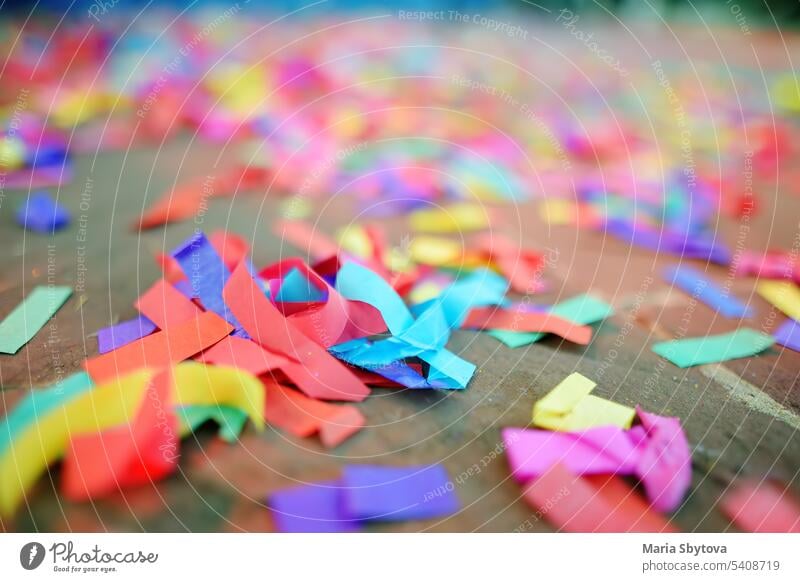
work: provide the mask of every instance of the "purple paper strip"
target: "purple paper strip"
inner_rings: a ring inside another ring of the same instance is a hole
[[[222,317],[229,323],[236,328],[234,335],[248,339],[249,337],[224,302],[222,295],[223,290],[230,276],[230,272],[210,242],[202,232],[198,232],[170,253],[177,261],[190,283],[192,295],[198,297],[206,310],[211,311]]]
[[[116,325],[102,328],[97,332],[98,346],[98,351],[101,355],[130,343],[154,332],[158,328],[155,324],[145,317],[141,315],[134,319],[121,322]]]
[[[60,205],[45,191],[31,192],[23,204],[17,209],[16,218],[18,224],[28,230],[43,233],[51,233],[68,225],[70,220],[70,214],[64,207]]]
[[[776,331],[773,335],[777,343],[795,351],[800,352],[800,323],[792,319],[787,319]]]
[[[672,265],[665,268],[663,272],[665,279],[687,293],[699,299],[726,318],[738,318],[751,317],[753,313],[752,309],[740,301],[727,290],[717,285],[700,271],[690,266],[682,265]]]
[[[282,490],[270,495],[267,502],[277,529],[285,533],[337,533],[359,531],[358,523],[342,513],[341,498],[341,485],[339,481],[332,480],[309,485],[304,485]]]
[[[414,466],[402,468],[365,465],[345,467],[341,483],[342,502],[343,512],[353,518],[363,520],[398,521],[402,520],[425,519],[449,515],[459,510],[459,502],[447,473],[441,465]]]
[[[173,285],[179,292],[187,298],[191,300],[195,298],[192,291],[192,286],[190,282],[186,279],[181,279],[181,280],[174,282]]]

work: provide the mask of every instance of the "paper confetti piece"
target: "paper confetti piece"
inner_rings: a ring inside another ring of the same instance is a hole
[[[263,269],[258,274],[261,279],[269,281],[277,305],[280,301],[282,307],[286,307],[285,302],[293,302],[300,307],[289,313],[284,312],[298,330],[316,343],[326,348],[354,339],[382,333],[386,331],[386,326],[380,313],[367,303],[347,300],[343,297],[320,276],[301,260],[294,258],[278,262]]]
[[[156,324],[160,330],[164,330],[171,325],[177,325],[195,318],[203,311],[182,294],[169,283],[162,278],[146,291],[135,303],[137,310],[150,321]]]
[[[172,252],[173,257],[178,261],[192,287],[192,296],[199,298],[205,309],[215,313],[224,319],[236,329],[237,333],[246,335],[229,308],[224,302],[222,292],[230,276],[230,272],[209,241],[201,231],[192,236]]]
[[[263,429],[264,391],[260,381],[245,371],[220,366],[211,367],[195,363],[184,363],[154,375],[153,370],[140,370],[91,389],[87,374],[79,375],[47,391],[44,399],[33,397],[32,402],[44,405],[31,421],[31,402],[25,402],[9,416],[10,437],[0,455],[0,514],[10,514],[29,487],[47,466],[65,454],[63,477],[63,494],[72,499],[83,499],[101,496],[123,487],[148,482],[164,476],[174,469],[177,456],[177,433],[172,406],[229,406],[241,411],[251,419],[257,430]],[[56,396],[54,390],[59,390],[63,393]]]
[[[733,262],[731,266],[734,270],[735,275],[739,277],[748,277],[752,276],[768,279],[783,279],[793,274],[795,268],[796,258],[793,258],[790,253],[781,251],[770,251],[765,253],[761,253],[753,251],[743,250],[740,255],[738,262]]]
[[[2,457],[12,441],[26,429],[48,414],[55,408],[79,396],[92,388],[92,381],[85,372],[78,372],[48,388],[32,390],[22,399],[16,405],[3,420],[4,425],[0,432],[0,457]]]
[[[743,480],[735,483],[723,496],[720,505],[722,511],[741,531],[759,533],[800,533],[800,501],[792,496],[788,488],[769,481]]]
[[[794,75],[786,73],[778,76],[771,84],[770,89],[770,94],[772,99],[780,108],[792,113],[796,113],[800,112],[800,88]]]
[[[159,368],[183,361],[218,342],[234,329],[214,313],[204,312],[193,319],[148,336],[108,353],[84,361],[84,368],[95,382],[102,382],[114,377],[142,368]]]
[[[183,363],[176,367],[173,376],[177,392],[177,400],[181,403],[175,410],[176,417],[181,422],[180,435],[184,436],[212,418],[219,426],[219,436],[225,441],[231,443],[236,441],[249,417],[259,431],[264,427],[262,415],[258,411],[265,401],[264,391],[259,380],[253,375],[243,370],[238,370],[224,366],[213,367],[189,363]]]
[[[391,374],[393,370],[386,367],[405,358],[417,357],[430,365],[426,381],[405,369],[401,375],[386,376],[396,381],[403,382],[410,378],[409,388],[431,387],[449,389],[464,389],[475,371],[475,366],[445,349],[451,328],[459,326],[472,308],[502,302],[507,285],[503,278],[482,268],[444,290],[441,296],[425,304],[415,306],[413,314],[390,285],[369,269],[354,263],[345,263],[337,276],[337,288],[345,298],[370,304],[380,312],[393,337],[373,342],[363,339],[331,347],[331,351],[347,362],[382,375]]]
[[[247,421],[247,414],[234,406],[216,405],[190,405],[178,407],[174,412],[180,423],[179,436],[183,437],[197,430],[201,425],[210,420],[214,420],[219,425],[218,436],[227,443],[233,443],[237,441]]]
[[[245,370],[258,377],[267,372],[278,369],[289,364],[290,359],[265,349],[253,341],[233,336],[228,336],[199,355],[195,359],[204,363],[229,366]]]
[[[610,533],[633,532],[675,532],[674,528],[661,516],[651,510],[648,504],[639,497],[630,487],[617,477],[588,476],[584,477],[574,475],[561,464],[555,464],[541,476],[532,480],[525,488],[523,495],[526,501],[550,523],[560,531],[579,533],[584,532]]]
[[[307,485],[297,486],[273,493],[267,498],[267,504],[270,508],[272,517],[278,531],[286,533],[314,533],[353,532],[359,530],[359,523],[342,513],[340,495],[341,486],[339,481],[333,480]]]
[[[44,326],[72,294],[72,289],[64,286],[37,286],[29,294],[0,324],[0,353],[15,354]]]
[[[513,476],[518,480],[525,481],[543,474],[555,463],[561,463],[572,473],[578,475],[603,474],[630,474],[634,472],[639,455],[635,444],[628,436],[624,430],[617,427],[600,427],[577,433],[554,432],[543,430],[509,428],[503,429],[502,434]]]
[[[18,224],[29,231],[44,233],[52,233],[63,228],[70,223],[70,215],[67,209],[57,203],[47,192],[40,191],[31,193],[24,204],[17,209],[16,218]]]
[[[644,440],[640,442],[640,454],[637,463],[636,473],[642,481],[649,500],[655,509],[667,512],[678,508],[691,484],[691,457],[688,442],[677,418],[665,417],[645,412],[637,406],[637,414],[646,432]]]
[[[388,283],[367,268],[354,262],[346,262],[341,268],[337,276],[336,289],[345,298],[371,304],[380,311],[389,330],[394,336],[400,335],[415,322],[413,316],[401,298],[391,287]]]
[[[629,428],[636,414],[635,409],[589,394],[597,384],[578,373],[574,373],[565,378],[562,382],[536,403],[533,408],[532,421],[537,426],[552,430],[569,432],[604,426],[617,426],[621,428]]]
[[[157,327],[154,323],[147,318],[140,315],[133,319],[121,322],[113,326],[102,328],[97,332],[98,348],[98,353],[103,354],[109,352],[146,336],[156,331]]]
[[[529,294],[543,290],[542,272],[545,266],[545,259],[540,253],[522,248],[508,237],[496,232],[491,232],[478,237],[474,241],[474,246],[509,282],[512,289],[518,293]]]
[[[0,515],[11,514],[28,489],[49,465],[64,454],[71,435],[77,435],[96,432],[128,422],[133,418],[153,375],[152,371],[144,370],[116,378],[78,395],[45,415],[39,415],[36,421],[16,436],[7,450],[0,458]]]
[[[175,421],[171,406],[171,383],[169,370],[160,374],[148,385],[138,411],[131,423],[112,427],[90,434],[73,435],[63,458],[61,492],[68,499],[76,501],[98,498],[124,488],[153,482],[174,471],[177,464],[178,439],[175,429]]]
[[[193,217],[201,210],[204,200],[215,194],[214,182],[204,179],[195,179],[183,184],[178,185],[175,189],[165,192],[137,221],[133,228],[144,230],[164,224],[188,219]]]
[[[790,349],[800,352],[800,323],[792,319],[787,319],[774,333],[775,342]]]
[[[642,424],[626,430],[613,426],[594,428],[579,432],[554,432],[543,430],[504,428],[502,434],[512,474],[521,483],[545,474],[554,464],[560,463],[573,475],[634,475],[641,480],[648,498],[653,507],[661,511],[674,511],[679,506],[691,484],[691,458],[689,446],[678,419],[659,416],[636,409]]]
[[[421,235],[413,238],[409,244],[409,254],[416,263],[435,266],[457,265],[462,255],[462,246],[457,242],[446,238]]]
[[[437,208],[418,210],[409,215],[410,225],[415,231],[437,233],[454,233],[475,231],[487,228],[490,223],[490,214],[488,209],[482,205],[465,202],[448,206],[443,208]]]
[[[471,311],[462,325],[465,328],[473,328],[491,330],[501,330],[521,332],[551,333],[577,344],[586,345],[591,341],[592,329],[587,326],[577,325],[567,320],[548,313],[525,312],[517,310],[503,310],[495,308],[476,308]]]
[[[217,405],[222,404],[232,406],[246,413],[257,430],[263,430],[264,424],[265,393],[260,381],[247,371],[223,366],[211,366],[194,362],[183,362],[173,368],[172,375],[174,386],[174,401],[177,406],[196,405]]]
[[[739,318],[752,317],[753,309],[744,304],[734,297],[727,291],[717,285],[698,270],[688,266],[675,265],[665,268],[664,273],[665,279],[693,297],[698,299],[725,317],[732,318]]]
[[[773,345],[774,339],[770,336],[748,328],[743,328],[731,333],[662,342],[652,345],[652,351],[681,368],[753,356]]]
[[[231,271],[237,267],[239,263],[246,259],[249,251],[249,244],[246,239],[236,234],[222,230],[213,232],[209,237],[210,242],[228,269]]]
[[[283,317],[255,282],[243,263],[233,273],[223,292],[226,301],[232,308],[237,318],[255,341],[265,348],[293,360],[282,367],[282,371],[303,391],[311,397],[320,399],[361,401],[370,393],[369,389],[345,366],[296,328],[290,320]]]
[[[365,421],[364,417],[358,409],[351,405],[337,405],[312,399],[293,389],[271,382],[265,382],[267,404],[265,415],[267,422],[297,436],[306,437],[317,432],[324,446],[330,448],[335,447],[363,428]]]
[[[800,320],[800,290],[794,283],[787,281],[760,281],[757,286],[757,292],[766,300],[789,317],[797,321]]]
[[[548,313],[567,320],[577,325],[588,325],[605,319],[613,313],[613,308],[603,301],[588,295],[579,295],[554,306]],[[509,347],[516,348],[536,342],[543,338],[547,334],[537,333],[514,332],[501,330],[493,330],[488,333]]]
[[[409,467],[393,467],[359,465],[345,467],[341,481],[343,510],[345,514],[356,519],[390,521],[434,518],[449,515],[459,510],[459,503],[453,487],[447,487],[450,480],[442,465],[413,466]]]

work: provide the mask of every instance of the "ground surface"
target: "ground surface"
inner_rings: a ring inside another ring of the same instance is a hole
[[[0,523],[2,530],[87,531],[270,531],[273,523],[263,501],[268,492],[295,482],[334,478],[345,461],[397,464],[444,462],[453,480],[468,471],[455,488],[463,509],[447,520],[372,526],[372,530],[509,531],[523,526],[533,531],[549,531],[546,522],[532,520],[532,511],[522,500],[499,446],[499,428],[527,424],[533,402],[576,369],[599,381],[596,394],[661,414],[681,417],[693,450],[694,476],[691,493],[673,519],[680,530],[717,531],[731,527],[714,505],[735,475],[774,476],[800,490],[800,398],[798,353],[773,349],[757,358],[685,370],[661,362],[648,348],[654,341],[673,337],[688,320],[687,336],[734,330],[737,323],[715,317],[704,305],[688,308],[688,297],[661,282],[659,268],[674,261],[591,232],[544,225],[532,203],[501,211],[510,234],[535,247],[557,250],[557,258],[547,275],[552,291],[541,296],[541,302],[588,291],[612,303],[618,313],[597,328],[595,340],[585,349],[550,338],[527,349],[510,350],[484,334],[455,332],[449,347],[480,367],[467,391],[453,392],[377,390],[361,405],[369,426],[332,452],[324,450],[315,439],[295,439],[269,427],[262,435],[246,429],[239,444],[223,444],[209,427],[184,442],[179,474],[155,484],[91,503],[64,503],[57,494],[58,469],[39,481],[28,500],[13,519]],[[15,356],[0,356],[1,405],[8,409],[28,386],[42,386],[77,369],[84,358],[96,352],[95,330],[112,322],[136,315],[132,303],[160,274],[151,254],[181,242],[197,226],[190,221],[139,234],[128,228],[145,204],[180,177],[212,175],[218,148],[182,137],[161,148],[78,157],[76,179],[59,194],[77,218],[71,227],[51,239],[26,233],[13,224],[12,207],[19,194],[10,193],[0,215],[0,316],[6,315],[35,284],[47,284],[49,263],[55,283],[75,286],[79,290],[40,333]],[[198,223],[206,232],[223,227],[252,239],[256,266],[293,252],[270,233],[270,224],[278,215],[277,201],[241,196],[213,201]],[[760,192],[765,203],[746,236],[746,248],[789,247],[797,230],[799,200],[771,189]],[[336,200],[320,219],[328,233],[355,216],[351,200]],[[758,315],[751,325],[768,330],[784,319],[758,298],[753,299]],[[742,59],[753,59],[735,31],[718,37],[728,57],[738,50]],[[752,296],[754,281],[735,279],[732,290],[744,298]],[[782,48],[770,36],[760,40],[774,59],[780,59]],[[385,221],[393,237],[405,235],[403,219]],[[732,243],[740,234],[737,225],[724,225],[722,233]],[[709,46],[691,36],[685,46],[701,54]],[[84,252],[86,272],[78,270]]]

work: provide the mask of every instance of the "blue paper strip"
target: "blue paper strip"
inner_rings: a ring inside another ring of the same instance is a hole
[[[688,294],[698,299],[725,317],[734,318],[752,317],[753,313],[752,308],[738,300],[694,268],[689,266],[674,265],[666,268],[663,273],[665,280],[673,284]]]
[[[30,193],[24,204],[17,209],[16,220],[19,225],[28,230],[41,233],[51,233],[68,225],[70,221],[70,215],[67,209],[60,205],[44,190]]]
[[[230,276],[229,271],[207,238],[202,232],[198,232],[173,251],[172,256],[176,259],[187,278],[191,287],[192,295],[199,298],[205,309],[221,316],[237,330],[233,334],[245,338],[249,337],[224,302],[222,292]]]

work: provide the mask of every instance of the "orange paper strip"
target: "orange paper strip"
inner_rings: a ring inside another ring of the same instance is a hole
[[[306,437],[318,432],[324,447],[333,448],[363,428],[365,420],[360,411],[352,405],[336,405],[312,399],[295,390],[270,381],[265,381],[266,397],[265,419],[271,424],[299,437]]]
[[[178,325],[197,317],[202,311],[198,306],[186,297],[165,280],[161,278],[135,302],[135,306],[140,313],[152,321],[159,329],[163,330],[170,326]]]
[[[502,310],[494,307],[472,309],[462,325],[463,328],[494,329],[519,332],[553,333],[575,344],[586,345],[590,342],[592,335],[592,327],[579,325],[554,315],[546,313]]]
[[[283,372],[307,395],[318,399],[361,401],[370,393],[369,388],[349,369],[299,330],[290,319],[284,318],[256,283],[243,263],[236,268],[223,290],[223,299],[247,333],[259,344],[271,351],[295,360],[282,367]]]
[[[530,482],[523,494],[524,498],[543,517],[560,531],[613,533],[626,532],[669,532],[674,531],[669,522],[652,510],[647,503],[618,477],[611,476],[589,479],[574,475],[562,465],[556,463],[544,474]]]
[[[84,361],[84,368],[93,380],[98,383],[140,368],[159,368],[180,362],[213,345],[229,334],[234,328],[213,312],[203,312],[193,319],[143,338],[108,353]]]
[[[233,336],[228,336],[198,356],[196,360],[209,364],[229,366],[245,370],[256,376],[260,376],[265,373],[282,367],[290,362],[287,358],[269,351],[253,341]]]

